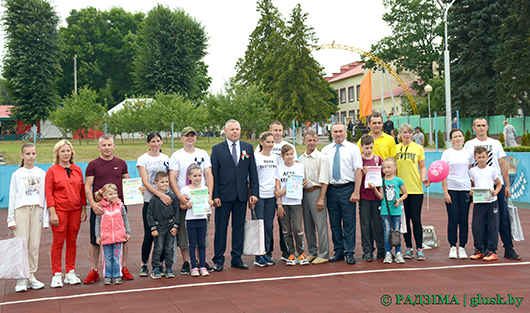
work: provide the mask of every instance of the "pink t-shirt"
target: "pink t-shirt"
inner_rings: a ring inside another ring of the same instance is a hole
[[[370,200],[375,200],[380,201],[380,200],[375,194],[373,190],[364,187],[365,182],[365,178],[363,174],[363,177],[361,181],[360,197],[361,199]],[[372,159],[366,159],[362,156],[363,167],[368,166],[382,166],[383,161],[381,157],[374,154]]]

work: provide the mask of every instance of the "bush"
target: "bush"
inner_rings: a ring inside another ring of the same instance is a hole
[[[438,137],[438,148],[440,149],[444,149],[446,146],[444,136],[442,132],[440,131],[442,130],[438,130],[437,139]]]
[[[498,139],[501,143],[504,148],[505,145],[505,139],[503,133],[504,132],[500,132],[499,137],[499,139]]]
[[[346,140],[350,142],[352,142],[352,135],[351,131],[347,130],[347,136]]]
[[[363,134],[361,130],[359,128],[356,132],[356,142],[361,138]]]
[[[528,146],[516,146],[514,147],[508,147],[504,148],[505,152],[530,152],[530,147]]]
[[[521,138],[521,146],[528,146],[529,144],[529,138],[530,134],[528,132],[528,131],[522,135]]]
[[[468,130],[470,129],[467,129],[464,135],[465,138],[464,143],[472,139],[472,136],[470,131]]]

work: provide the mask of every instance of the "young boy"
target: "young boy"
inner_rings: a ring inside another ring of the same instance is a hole
[[[483,258],[484,261],[493,261],[498,259],[496,253],[498,242],[499,220],[499,209],[496,196],[502,188],[502,184],[496,170],[492,167],[487,165],[488,156],[488,152],[486,148],[478,146],[474,151],[474,158],[478,165],[470,169],[469,173],[471,181],[472,187],[487,189],[491,189],[491,200],[487,203],[478,203],[474,202],[472,229],[474,239],[475,253],[469,258],[475,260]],[[481,250],[482,248],[484,232],[484,223],[487,218],[489,237],[488,247],[489,253],[485,256]],[[473,196],[473,190],[471,190],[470,195]],[[491,188],[495,185],[495,189]]]
[[[379,209],[381,202],[375,194],[373,190],[369,188],[365,188],[365,176],[368,170],[367,166],[382,166],[383,161],[381,157],[373,154],[374,144],[374,140],[372,136],[368,135],[363,135],[360,140],[363,153],[362,155],[363,167],[363,178],[361,182],[359,211],[363,254],[362,259],[366,262],[372,262],[373,257],[373,253],[375,249],[373,243],[375,239],[378,255],[384,256],[384,251],[383,228],[382,221]]]
[[[155,185],[157,189],[171,197],[172,203],[169,205],[164,204],[160,198],[155,195],[150,199],[147,214],[147,223],[154,238],[154,247],[152,255],[152,268],[151,279],[158,279],[162,277],[160,269],[161,265],[160,258],[163,251],[166,269],[164,275],[168,278],[174,278],[175,275],[172,269],[173,261],[173,241],[179,227],[179,209],[180,205],[178,199],[172,192],[168,191],[169,183],[168,173],[162,172],[158,172],[155,176]]]

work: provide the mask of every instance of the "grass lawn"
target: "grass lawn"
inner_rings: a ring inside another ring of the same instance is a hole
[[[115,155],[127,161],[137,160],[139,156],[148,151],[148,147],[144,140],[138,139],[127,139],[123,140],[123,145],[120,137],[114,140],[116,144]],[[69,140],[73,145],[76,154],[74,160],[77,162],[88,162],[96,158],[100,155],[96,140],[92,139],[88,143],[84,139],[80,145],[78,140]],[[23,141],[0,141],[0,151],[8,165],[20,164],[20,150],[23,144]],[[58,140],[47,140],[37,144],[37,148],[38,154],[37,163],[53,163],[53,148]],[[195,146],[205,150],[210,154],[213,145],[214,145],[226,139],[219,137],[199,137]],[[172,152],[171,147],[171,138],[166,138],[162,147],[162,152],[170,156]],[[182,147],[182,142],[175,138],[174,147],[174,152]],[[296,146],[297,154],[300,155],[305,151],[305,146]],[[247,142],[251,143],[254,147],[258,144],[257,140],[248,139]],[[318,147],[319,151],[326,145],[321,143]]]

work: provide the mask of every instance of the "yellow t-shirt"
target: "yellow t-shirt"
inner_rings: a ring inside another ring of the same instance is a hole
[[[418,163],[423,160],[425,160],[424,148],[414,142],[412,142],[405,146],[400,142],[396,147],[397,176],[401,178],[405,182],[405,186],[408,194],[423,194],[423,187],[419,171]]]
[[[396,157],[396,145],[393,137],[383,132],[378,139],[374,141],[374,145],[373,154],[380,156],[384,160],[389,157]],[[363,153],[361,147],[361,140],[359,139],[357,143],[358,146],[361,150],[361,154]]]

